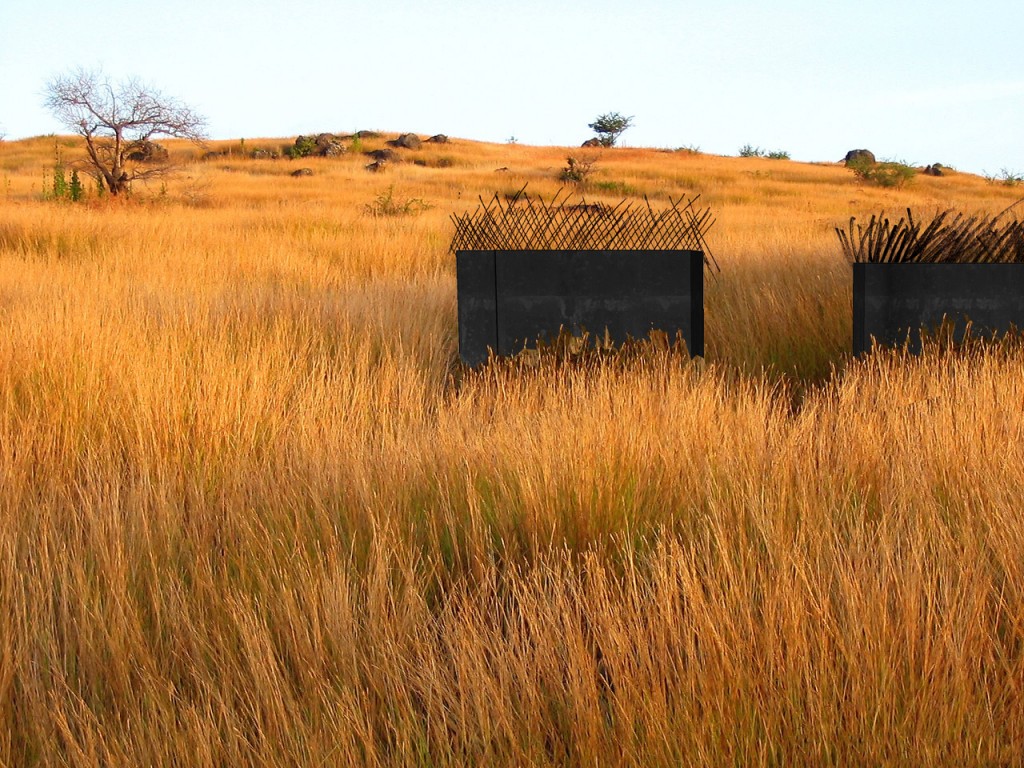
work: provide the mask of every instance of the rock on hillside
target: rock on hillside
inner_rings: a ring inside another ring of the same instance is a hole
[[[343,154],[347,151],[340,138],[332,133],[322,133],[315,135],[301,135],[297,137],[292,148],[289,152],[289,156],[296,157],[314,156],[329,157],[335,157]]]
[[[376,161],[381,162],[396,162],[400,160],[400,156],[395,150],[388,148],[383,148],[366,153],[371,157]]]
[[[141,139],[130,143],[127,147],[125,156],[129,160],[136,162],[163,162],[167,160],[169,156],[168,150],[163,146],[159,144],[145,139]]]
[[[422,141],[417,135],[411,133],[400,134],[396,139],[386,142],[391,146],[399,148],[403,148],[413,150],[421,149]]]
[[[328,157],[337,156],[346,152],[346,148],[341,142],[340,138],[328,133],[323,133],[316,136],[316,145],[321,156]]]
[[[870,151],[866,149],[855,149],[847,152],[843,162],[847,166],[852,164],[863,163],[875,164],[876,160],[875,155]]]

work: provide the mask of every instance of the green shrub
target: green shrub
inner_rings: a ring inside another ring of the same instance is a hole
[[[786,160],[790,159],[790,155],[787,151],[781,150],[775,150],[769,151],[750,144],[746,144],[739,149],[739,156],[745,158],[762,158]]]
[[[68,182],[66,177],[65,168],[59,158],[53,168],[51,198],[57,200],[65,200],[68,196]]]
[[[585,184],[590,176],[595,171],[596,158],[590,157],[582,157],[568,156],[566,167],[561,170],[559,177],[561,181],[580,185]]]
[[[917,172],[916,169],[903,162],[893,161],[870,162],[869,160],[855,160],[848,165],[858,179],[878,186],[892,188],[900,188],[913,179]]]
[[[610,194],[626,196],[638,196],[642,194],[637,188],[624,182],[608,180],[610,181],[596,181],[590,185],[595,190],[605,192]]]
[[[69,182],[59,145],[55,145],[55,161],[52,172],[50,190],[44,190],[44,197],[49,200],[79,202],[85,198],[85,190],[77,170],[72,170]]]
[[[1024,182],[1024,175],[1010,170],[1004,167],[998,174],[989,175],[985,172],[984,176],[987,181],[994,184],[998,183],[1010,187],[1016,187]]]
[[[296,159],[308,156],[317,152],[316,136],[299,136],[293,145],[284,147],[285,154],[291,159]]]
[[[73,170],[67,192],[69,199],[73,202],[80,202],[84,197],[85,191],[77,170]]]
[[[404,200],[396,199],[394,195],[394,185],[390,185],[387,190],[376,197],[373,202],[364,206],[364,210],[368,215],[377,216],[386,216],[390,217],[415,215],[429,208],[429,204],[419,198],[409,198]]]

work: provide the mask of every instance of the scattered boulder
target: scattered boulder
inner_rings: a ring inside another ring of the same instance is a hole
[[[319,155],[325,157],[334,157],[345,153],[346,149],[339,137],[328,133],[322,133],[317,136],[315,141]]]
[[[591,138],[581,144],[581,147],[588,148],[598,148],[602,146],[600,139],[596,138]]]
[[[251,158],[256,159],[277,159],[281,156],[277,151],[263,148],[257,148],[251,152]]]
[[[509,172],[509,168],[507,167],[501,167],[495,169],[495,172]]]
[[[421,158],[417,158],[412,161],[415,166],[426,167],[441,169],[453,167],[454,163],[451,157],[441,156],[442,157]]]
[[[877,161],[872,152],[866,149],[854,149],[846,153],[843,163],[847,166],[864,163],[873,164]]]
[[[428,143],[443,144],[447,144],[451,142],[448,136],[444,134],[437,134],[430,137],[426,140]]]
[[[924,168],[922,172],[924,175],[938,177],[943,176],[946,169],[943,165],[936,163]]]
[[[130,143],[126,149],[126,159],[136,162],[163,162],[167,160],[169,156],[168,150],[163,146],[159,144],[145,139],[141,139]]]
[[[392,149],[384,148],[368,152],[367,155],[371,157],[376,161],[381,162],[396,162],[400,160],[400,157],[398,153]]]
[[[366,130],[361,130],[353,133],[353,138],[364,139],[372,139],[381,138],[381,134],[378,132]]]
[[[376,173],[381,172],[386,168],[387,162],[383,160],[378,160],[365,166],[365,168],[367,171]]]
[[[420,138],[416,135],[411,133],[400,134],[396,139],[387,142],[390,146],[414,150],[420,149],[422,142]]]
[[[302,168],[292,171],[290,175],[293,177],[300,177],[313,176],[314,174],[312,169],[308,168]]]
[[[311,156],[334,157],[345,153],[346,149],[339,137],[329,133],[322,133],[315,135],[301,135],[296,138],[293,146],[287,149],[287,154],[292,158]]]

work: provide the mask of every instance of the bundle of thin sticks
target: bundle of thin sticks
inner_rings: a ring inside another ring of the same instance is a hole
[[[696,208],[699,196],[688,200],[670,201],[669,208],[657,210],[646,200],[640,205],[624,200],[613,206],[600,203],[572,202],[570,195],[560,198],[561,190],[549,202],[527,195],[524,188],[511,197],[503,198],[497,194],[487,203],[482,197],[477,211],[452,216],[456,231],[451,245],[452,251],[467,250],[695,250],[704,253],[706,264],[714,263],[704,236],[714,223],[710,208]]]
[[[849,261],[856,263],[960,263],[971,264],[1024,262],[1024,223],[1009,215],[1014,205],[997,215],[981,214],[969,215],[950,209],[937,213],[928,223],[916,219],[908,207],[906,217],[893,222],[883,214],[873,215],[866,225],[857,224],[855,217],[851,217],[848,229],[835,228],[843,250]]]

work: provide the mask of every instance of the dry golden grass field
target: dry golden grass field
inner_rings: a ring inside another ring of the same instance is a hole
[[[620,357],[507,363],[469,374],[457,365],[456,292],[449,217],[496,193],[554,194],[568,150],[460,141],[407,153],[406,161],[373,175],[360,155],[294,161],[244,159],[237,141],[213,146],[232,153],[205,160],[191,144],[170,144],[181,173],[120,200],[43,201],[54,163],[54,137],[0,143],[0,764],[99,766],[589,765],[1021,765],[1024,757],[1024,350],[1018,345],[850,358],[851,278],[832,227],[881,209],[1002,211],[1020,192],[968,174],[918,178],[899,191],[861,185],[843,166],[618,148],[600,156],[587,199],[649,198],[655,206],[697,192],[718,218],[708,238],[722,273],[707,278],[705,362],[653,347]],[[367,210],[389,194],[393,203],[419,201],[406,216]],[[67,163],[82,154],[74,139],[58,138]],[[247,150],[283,142],[247,140]]]

